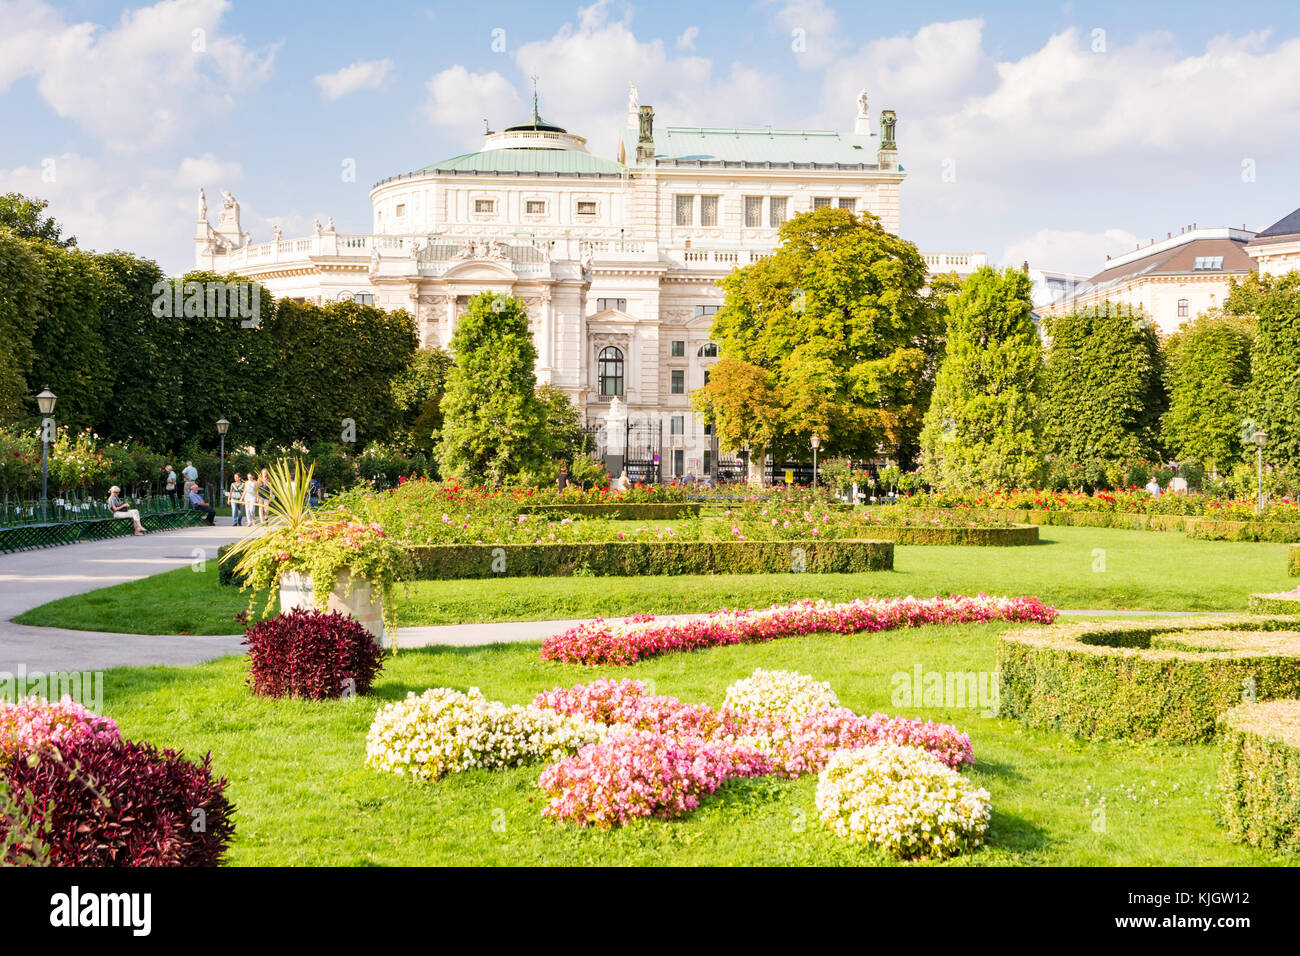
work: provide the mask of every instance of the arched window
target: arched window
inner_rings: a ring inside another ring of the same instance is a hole
[[[600,351],[598,359],[598,375],[599,395],[605,397],[622,396],[624,389],[624,360],[622,351],[615,346],[607,346]]]
[[[707,358],[714,358],[718,356],[718,346],[714,343],[710,342],[700,347],[697,353],[698,357]]]
[[[1185,298],[1180,298],[1177,303],[1177,311],[1178,317],[1182,317],[1184,318],[1189,316],[1189,300]]]

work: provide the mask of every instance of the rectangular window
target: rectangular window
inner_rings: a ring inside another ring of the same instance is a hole
[[[838,209],[850,211],[856,211],[856,198],[853,198],[840,198],[838,201]]]
[[[685,374],[684,370],[676,369],[671,372],[671,393],[676,394],[683,394],[685,391],[685,385],[684,378]]]
[[[546,209],[545,201],[537,200],[527,200],[525,210],[526,214],[535,215],[540,215],[545,213]]]
[[[1189,317],[1189,299],[1179,299],[1177,303],[1177,311],[1178,317]]]
[[[396,217],[401,217],[405,216],[406,212],[406,205],[403,203],[396,204],[395,213]]]
[[[675,435],[684,435],[684,416],[672,416],[670,420],[670,434]]]
[[[597,204],[593,201],[579,201],[577,204],[577,214],[581,216],[595,216],[597,213]]]
[[[355,303],[370,306],[375,305],[375,298],[373,294],[369,293],[357,293],[352,296]]]
[[[1194,271],[1210,271],[1222,269],[1223,263],[1223,256],[1208,256],[1204,257],[1195,257],[1193,267]]]
[[[786,215],[787,197],[770,197],[770,207],[769,226],[775,228],[785,221]]]
[[[494,200],[488,199],[476,199],[474,203],[474,209],[475,213],[490,213],[494,212]]]
[[[815,197],[813,201],[813,209],[830,208],[832,204],[832,200],[831,197]]]
[[[695,316],[698,317],[715,315],[721,307],[717,305],[697,305],[695,308]]]
[[[757,228],[762,226],[762,216],[763,202],[762,197],[754,196],[746,196],[744,199],[744,218],[746,227]]]
[[[701,226],[717,226],[718,222],[718,206],[719,196],[701,196]]]
[[[675,224],[678,226],[689,226],[693,225],[694,195],[677,195],[675,198]]]
[[[709,383],[710,377],[710,370],[705,368],[703,375],[703,382],[706,387]]]
[[[597,311],[606,311],[608,310],[627,311],[627,300],[624,298],[597,298]]]
[[[685,353],[685,340],[674,340],[671,344],[671,357],[684,357]]]
[[[707,475],[711,474],[711,450],[705,449],[703,452],[703,473]]]
[[[684,450],[678,449],[673,451],[673,460],[674,476],[680,476],[684,475]]]

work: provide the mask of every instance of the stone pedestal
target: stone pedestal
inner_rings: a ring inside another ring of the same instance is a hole
[[[369,581],[360,578],[354,579],[350,572],[344,571],[337,576],[326,606],[326,611],[336,611],[353,617],[359,621],[381,646],[387,647],[391,644],[384,625],[382,598],[375,593]],[[286,613],[296,608],[315,609],[314,584],[310,576],[288,571],[281,577],[279,599],[281,612]]]

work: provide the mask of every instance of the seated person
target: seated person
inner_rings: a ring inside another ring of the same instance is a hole
[[[114,519],[130,519],[134,521],[135,528],[134,535],[139,536],[145,532],[141,523],[138,509],[132,509],[120,498],[121,488],[115,485],[110,488],[110,494],[108,500],[108,506]]]
[[[192,483],[189,487],[188,498],[191,509],[199,512],[205,515],[207,525],[212,526],[215,524],[215,509],[204,501],[199,489],[198,483]]]

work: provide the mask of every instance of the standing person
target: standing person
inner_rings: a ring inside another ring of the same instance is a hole
[[[165,489],[166,493],[171,499],[173,506],[179,506],[179,477],[170,464],[165,466]]]
[[[1152,475],[1149,481],[1145,487],[1145,490],[1154,497],[1158,498],[1161,494],[1161,488],[1156,476]]]
[[[562,492],[569,486],[569,475],[567,466],[562,466],[557,479],[557,490]]]
[[[203,499],[197,483],[191,483],[189,487],[188,500],[191,509],[199,512],[204,515],[208,526],[214,526],[216,513],[214,508]]]
[[[267,521],[271,492],[269,481],[269,471],[264,467],[260,472],[257,485],[259,520],[263,522]]]
[[[192,461],[186,461],[186,467],[181,471],[187,485],[198,482],[198,472]]]
[[[113,518],[130,519],[134,521],[135,528],[134,535],[139,536],[143,535],[144,529],[141,523],[138,510],[130,508],[120,497],[121,488],[115,485],[110,488],[110,493],[107,504],[109,509],[112,513]]]
[[[250,527],[257,524],[257,507],[258,503],[257,482],[256,476],[252,473],[248,473],[245,477],[242,488],[242,498],[244,515]]]
[[[236,471],[233,476],[228,495],[232,511],[232,527],[237,527],[242,524],[244,511],[243,500],[243,494],[244,482],[242,476]]]

